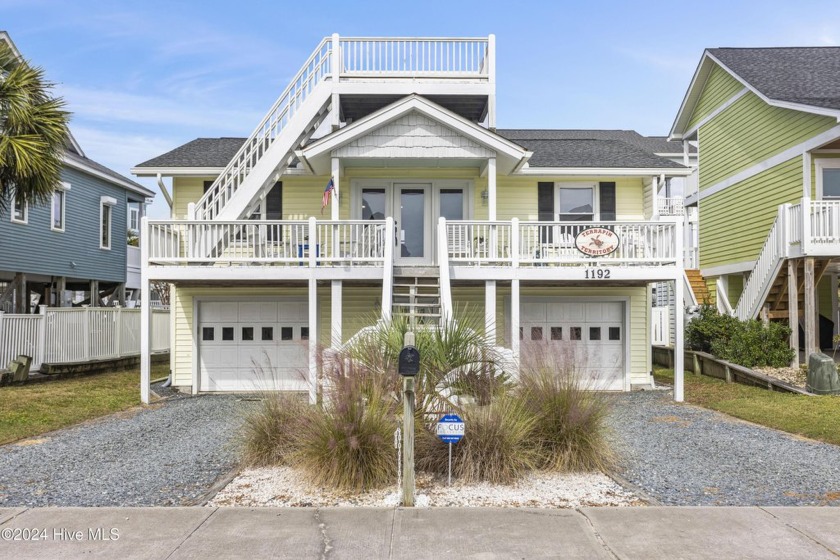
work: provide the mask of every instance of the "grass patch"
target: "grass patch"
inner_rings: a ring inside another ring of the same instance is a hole
[[[840,396],[808,396],[769,391],[765,389],[734,383],[729,383],[705,376],[699,376],[686,372],[685,377],[685,398],[687,402],[715,410],[752,422],[794,434],[833,444],[840,445]],[[659,382],[673,384],[673,370],[657,369],[654,378]]]
[[[0,445],[68,426],[87,420],[122,410],[140,404],[140,394],[139,389],[140,377],[138,369],[17,386],[0,387]],[[168,371],[168,363],[152,366],[152,378],[165,376]]]

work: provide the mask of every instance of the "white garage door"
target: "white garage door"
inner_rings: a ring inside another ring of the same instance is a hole
[[[572,363],[576,373],[590,380],[596,388],[607,390],[625,390],[625,329],[624,312],[625,306],[623,302],[569,302],[552,302],[548,301],[532,302],[522,301],[520,313],[520,339],[530,341],[543,341],[555,347],[558,353]]]
[[[305,390],[308,364],[308,307],[306,301],[292,300],[278,301],[209,301],[199,303],[199,391]]]

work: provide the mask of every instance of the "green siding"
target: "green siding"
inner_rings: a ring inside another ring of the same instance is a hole
[[[695,125],[743,88],[744,86],[727,72],[720,67],[715,65],[709,76],[688,124],[689,129],[695,126]]]
[[[699,181],[701,190],[708,188],[725,179],[774,155],[798,144],[836,125],[836,119],[768,105],[754,94],[748,93],[699,129],[700,157],[700,172]]]
[[[832,284],[832,279],[831,275],[826,273],[821,279],[817,287],[819,314],[833,321],[834,319],[832,315],[832,300],[831,296]]]
[[[802,157],[796,157],[700,201],[700,215],[699,238],[701,268],[705,268],[755,259],[760,252],[770,228],[778,213],[778,206],[785,203],[795,203],[802,198]]]
[[[743,275],[741,274],[728,275],[727,285],[729,304],[734,309],[737,305],[738,301],[743,291],[744,284]]]

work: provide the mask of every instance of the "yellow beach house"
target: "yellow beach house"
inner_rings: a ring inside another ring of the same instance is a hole
[[[324,38],[248,138],[199,138],[133,168],[137,176],[156,177],[172,209],[169,220],[144,220],[142,255],[143,282],[166,282],[172,286],[172,382],[175,387],[192,393],[265,389],[316,391],[320,348],[339,348],[364,327],[398,314],[433,328],[443,319],[454,318],[466,307],[483,318],[484,334],[517,360],[523,339],[573,345],[583,372],[607,389],[624,391],[652,384],[650,334],[651,285],[673,281],[677,301],[682,301],[684,233],[681,201],[662,196],[671,179],[690,175],[690,167],[662,155],[682,150],[682,145],[624,130],[497,130],[495,38]],[[148,301],[143,306],[142,398],[149,402]],[[676,398],[681,401],[682,335],[676,333]]]

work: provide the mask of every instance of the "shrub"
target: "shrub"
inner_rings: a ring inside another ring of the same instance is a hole
[[[517,394],[529,414],[534,418],[533,443],[537,451],[538,467],[552,471],[575,472],[596,470],[607,471],[613,467],[616,457],[607,439],[607,420],[610,410],[608,395],[596,391],[577,374],[562,351],[548,349],[544,346],[529,348],[520,375],[520,386]]]
[[[453,448],[453,476],[467,483],[482,481],[499,484],[510,483],[537,466],[537,452],[532,444],[532,435],[535,422],[520,400],[507,395],[496,398],[489,406],[466,406],[460,413],[468,427],[465,437]],[[416,441],[416,459],[419,469],[440,474],[448,473],[448,446],[437,439],[430,429],[418,430]]]
[[[729,339],[738,328],[740,321],[735,317],[720,314],[715,307],[708,305],[702,305],[696,317],[690,321],[685,330],[685,342],[690,349],[713,354],[712,345],[715,340]]]
[[[266,393],[256,408],[246,413],[243,425],[243,462],[250,466],[274,466],[288,463],[288,457],[295,448],[294,437],[298,429],[301,418],[305,415],[307,406],[301,396],[285,393]]]
[[[294,449],[290,456],[291,464],[301,470],[310,482],[338,489],[359,491],[379,487],[394,482],[396,478],[396,455],[393,446],[393,434],[397,424],[395,413],[397,403],[388,392],[389,381],[364,366],[355,364],[349,359],[339,359],[324,370],[325,380],[324,399],[318,406],[311,407],[301,420],[294,438]]]
[[[779,323],[769,323],[766,327],[760,322],[756,320],[740,322],[730,337],[717,339],[712,341],[712,353],[722,359],[747,367],[769,366],[774,367],[785,367],[789,365],[794,356],[794,350],[789,347],[788,340],[791,333],[789,326]]]

